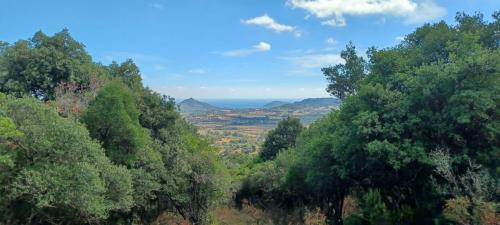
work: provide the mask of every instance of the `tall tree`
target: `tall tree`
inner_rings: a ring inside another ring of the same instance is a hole
[[[113,162],[126,165],[130,165],[135,159],[136,154],[141,148],[145,148],[147,144],[147,133],[141,126],[139,122],[139,112],[136,104],[135,97],[129,88],[124,85],[120,80],[114,80],[101,90],[95,99],[90,104],[82,119],[89,129],[91,136],[102,142],[102,145],[106,150],[107,155]]]
[[[341,52],[341,58],[344,59],[345,63],[336,65],[335,66],[327,67],[321,69],[324,75],[329,83],[327,90],[330,94],[342,100],[348,96],[356,93],[359,83],[366,75],[366,64],[365,60],[361,57],[357,55],[355,47],[352,42],[348,42],[350,43],[346,46],[346,49]]]
[[[122,82],[128,86],[128,87],[134,91],[139,91],[143,89],[142,84],[142,80],[141,75],[139,69],[132,59],[127,59],[126,61],[120,64],[117,63],[113,61],[111,65],[109,65],[108,69],[111,77],[114,78],[118,78],[122,79]]]
[[[290,117],[284,119],[278,123],[277,127],[269,132],[263,145],[262,150],[260,154],[261,159],[266,160],[272,159],[281,151],[295,146],[295,142],[303,127],[299,119]]]
[[[56,86],[62,82],[74,82],[85,86],[89,81],[89,75],[102,75],[105,71],[99,66],[93,63],[90,56],[84,49],[84,45],[78,42],[71,37],[68,30],[66,29],[52,36],[48,36],[39,30],[30,40],[21,40],[10,46],[0,48],[0,62],[5,71],[0,72],[0,91],[18,96],[27,95],[31,95],[44,100],[54,99],[54,91]]]

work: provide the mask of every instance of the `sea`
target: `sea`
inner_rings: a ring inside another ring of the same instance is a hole
[[[273,101],[280,101],[292,103],[298,101],[302,100],[300,99],[197,99],[200,101],[205,102],[211,105],[222,108],[235,109],[256,108],[262,108],[264,105]]]

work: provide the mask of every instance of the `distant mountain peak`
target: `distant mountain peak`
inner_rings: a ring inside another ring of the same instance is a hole
[[[211,111],[216,111],[221,109],[217,107],[209,104],[205,102],[200,101],[193,98],[189,98],[182,101],[178,104],[181,112],[184,113],[190,114],[194,114],[205,113]]]

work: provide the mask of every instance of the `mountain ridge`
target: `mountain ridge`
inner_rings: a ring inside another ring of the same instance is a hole
[[[299,101],[292,102],[288,102],[275,100],[276,101],[271,101],[255,109],[270,110],[275,110],[296,109],[310,107],[314,108],[323,107],[334,107],[340,105],[340,100],[335,98],[327,97],[322,98],[306,98]],[[235,111],[242,110],[249,110],[246,108],[239,109],[233,108],[218,107],[203,101],[197,100],[193,98],[188,98],[178,103],[179,108],[182,113],[191,114],[197,114],[211,112],[217,112],[223,110],[231,110]]]
[[[292,102],[294,103],[285,104],[280,106],[274,107],[272,108],[290,108],[311,107],[320,107],[337,106],[340,104],[340,100],[336,98],[329,97],[325,97],[323,98],[307,98],[300,101]]]
[[[211,111],[217,111],[223,109],[218,107],[217,107],[205,102],[200,101],[193,98],[188,98],[178,103],[178,106],[181,112],[193,114],[204,113]]]
[[[280,101],[272,101],[268,103],[266,103],[266,104],[262,106],[262,108],[267,109],[268,109],[281,106],[283,105],[290,104],[290,102]]]

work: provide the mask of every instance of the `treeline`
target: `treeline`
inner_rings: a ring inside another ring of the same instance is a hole
[[[268,136],[259,160],[247,166],[246,177],[236,196],[236,203],[256,206],[275,215],[276,224],[307,223],[313,214],[327,224],[397,225],[404,224],[422,225],[429,224],[492,225],[500,223],[500,188],[498,180],[500,171],[500,12],[495,12],[491,21],[485,21],[482,14],[469,15],[458,13],[455,26],[442,22],[424,25],[405,37],[404,41],[394,47],[383,49],[370,48],[367,52],[368,59],[359,56],[354,46],[350,43],[341,54],[346,63],[321,69],[329,82],[327,90],[333,95],[343,100],[340,108],[301,131],[302,127],[291,119],[285,120]]]
[[[72,38],[66,29],[50,37],[39,31],[30,40],[21,40],[11,44],[0,42],[0,114],[0,224],[149,224],[161,215],[170,213],[194,224],[207,224],[210,220],[209,210],[225,198],[227,183],[225,168],[218,159],[210,144],[196,134],[196,129],[180,117],[173,99],[156,93],[142,85],[139,69],[130,59],[120,64],[114,62],[108,66],[93,62],[83,45]]]

